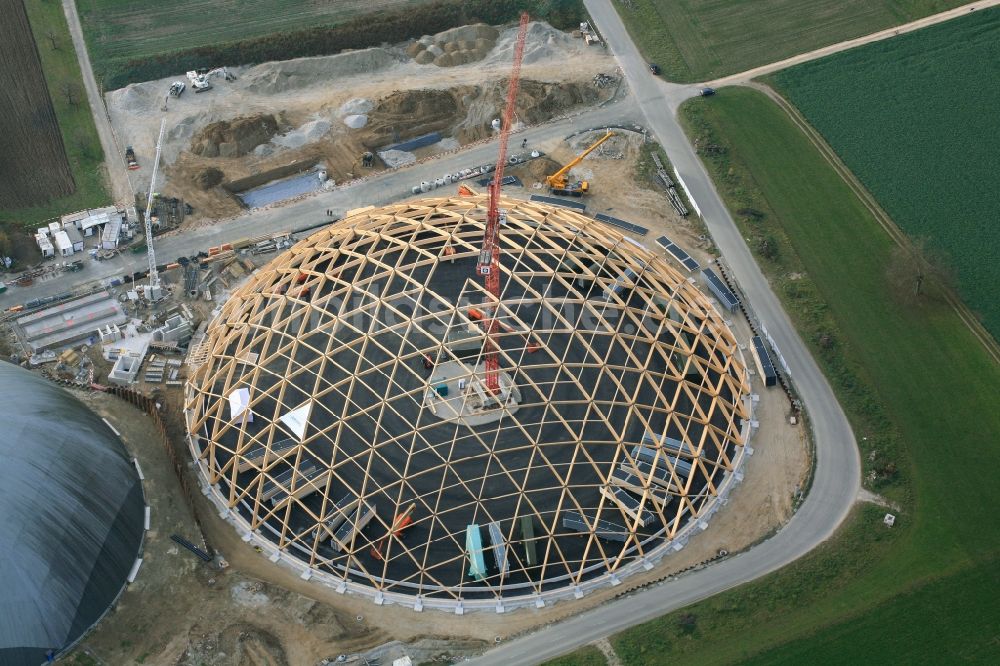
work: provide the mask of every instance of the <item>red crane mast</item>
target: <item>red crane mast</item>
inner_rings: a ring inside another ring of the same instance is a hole
[[[514,51],[514,60],[508,88],[499,141],[499,153],[493,177],[489,187],[489,205],[481,252],[477,266],[477,272],[484,277],[484,285],[492,302],[488,304],[489,318],[485,323],[485,341],[484,350],[487,390],[496,397],[500,394],[498,349],[494,337],[499,327],[496,319],[500,303],[500,247],[498,239],[502,215],[498,205],[505,164],[507,160],[507,150],[517,95],[527,27],[529,18],[527,13],[521,13],[519,29]]]

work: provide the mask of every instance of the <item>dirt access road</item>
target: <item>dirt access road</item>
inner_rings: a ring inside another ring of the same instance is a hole
[[[134,192],[123,156],[122,150],[118,147],[115,136],[105,110],[104,103],[94,76],[76,7],[75,0],[63,0],[62,4],[82,75],[88,100],[105,157],[105,169],[113,199],[117,202],[132,202]]]
[[[706,85],[716,87],[749,83],[753,79],[758,77],[866,44],[897,36],[956,18],[972,11],[984,9],[1000,5],[1000,0],[983,0],[958,7],[905,24],[893,27],[853,39],[844,41],[756,68],[710,81]]]

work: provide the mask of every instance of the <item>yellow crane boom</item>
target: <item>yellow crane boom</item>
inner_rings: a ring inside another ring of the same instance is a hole
[[[586,180],[571,185],[567,181],[566,174],[575,166],[606,141],[614,134],[609,128],[606,134],[570,162],[555,173],[546,177],[546,182],[552,192],[556,194],[566,194],[574,196],[579,196],[583,193],[589,191],[589,184]]]

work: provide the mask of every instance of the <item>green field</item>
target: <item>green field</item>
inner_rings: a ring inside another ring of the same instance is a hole
[[[1000,8],[976,12],[949,22],[779,72],[772,78],[781,92],[795,104],[878,201],[898,226],[913,237],[926,237],[948,256],[959,280],[959,291],[996,339],[1000,339],[1000,233],[1000,189],[996,185],[996,175],[1000,170],[1000,133],[995,124],[1000,102],[997,64],[1000,60]]]
[[[934,300],[919,307],[899,305],[886,287],[885,268],[892,247],[891,240],[845,182],[781,109],[758,91],[727,87],[714,97],[692,100],[681,107],[681,118],[764,271],[838,394],[861,445],[866,485],[901,505],[897,526],[890,531],[880,524],[884,509],[869,504],[858,508],[832,541],[775,574],[625,632],[611,641],[625,663],[740,663],[748,660],[802,662],[804,646],[813,645],[807,661],[849,663],[909,663],[896,658],[899,641],[878,639],[892,630],[879,619],[888,617],[907,642],[906,653],[948,664],[963,659],[996,664],[1000,659],[996,604],[989,605],[982,595],[996,595],[996,563],[1000,550],[1000,527],[992,509],[1000,500],[996,471],[1000,463],[1000,370],[950,307]],[[683,613],[695,614],[697,628],[688,634],[678,628]],[[923,602],[935,603],[934,612],[920,611]],[[844,658],[866,648],[864,659]],[[987,591],[969,596],[978,585]]]
[[[313,0],[226,0],[219,2],[179,0],[161,4],[150,0],[77,0],[95,74],[99,82],[108,90],[134,83],[178,75],[192,69],[242,65],[338,53],[346,49],[360,49],[399,42],[459,26],[481,22],[497,25],[516,20],[521,10],[528,10],[536,20],[544,20],[560,29],[577,26],[584,15],[581,0],[427,0],[340,0],[336,2],[317,2]]]
[[[105,187],[103,165],[104,156],[85,94],[79,66],[60,3],[29,0],[25,5],[37,43],[43,69],[76,185],[76,193],[54,200],[43,206],[13,210],[0,210],[0,227],[27,229],[34,229],[42,221],[57,215],[86,208],[106,205],[111,201]],[[68,97],[64,90],[68,83],[73,93]]]
[[[174,0],[167,2],[144,0],[76,0],[87,37],[92,60],[96,62],[135,58],[306,28],[333,24],[359,14],[420,4],[421,0],[339,0],[335,2],[317,2],[310,0]]]
[[[660,65],[666,79],[682,82],[705,81],[752,68],[907,22],[963,4],[967,0],[766,0],[618,0],[615,4],[635,43],[649,60]]]

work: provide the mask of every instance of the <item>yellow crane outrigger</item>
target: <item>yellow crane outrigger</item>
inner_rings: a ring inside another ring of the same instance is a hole
[[[570,162],[554,174],[546,177],[546,182],[552,194],[573,196],[578,197],[589,191],[589,181],[578,181],[574,183],[568,182],[566,175],[572,168],[578,164],[588,155],[612,136],[613,132],[609,128],[605,135]]]

